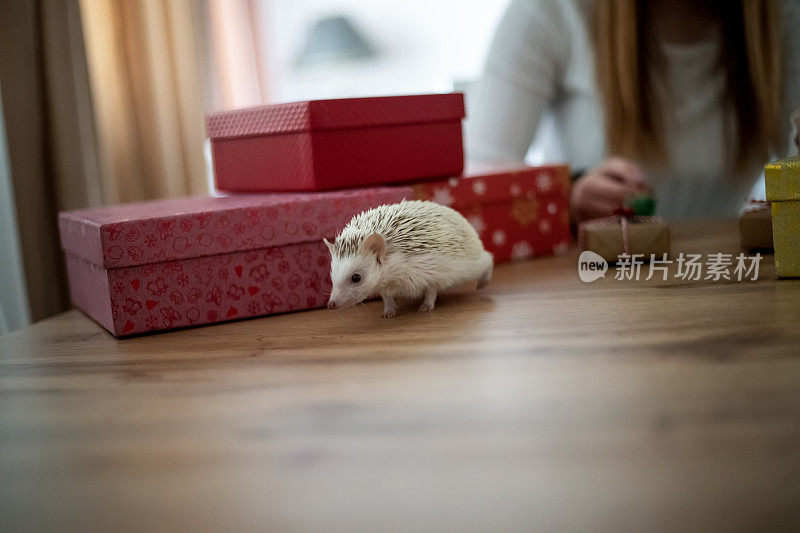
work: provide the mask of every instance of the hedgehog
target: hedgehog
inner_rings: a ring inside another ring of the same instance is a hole
[[[332,289],[327,308],[338,309],[353,306],[371,297],[380,296],[384,302],[383,317],[395,317],[397,300],[423,299],[418,309],[422,313],[434,309],[437,295],[440,291],[475,280],[479,290],[487,285],[492,275],[493,257],[484,248],[476,231],[463,216],[453,209],[433,202],[416,200],[384,205],[364,212],[354,217],[335,239],[333,243],[323,239],[331,254],[331,273]]]

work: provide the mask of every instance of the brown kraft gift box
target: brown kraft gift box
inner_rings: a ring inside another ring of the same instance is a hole
[[[581,224],[579,230],[579,247],[581,251],[588,250],[596,253],[610,263],[616,262],[619,256],[624,253],[631,255],[640,254],[642,260],[649,260],[652,253],[659,259],[670,252],[670,246],[669,227],[659,217],[634,217],[629,220],[622,221],[619,217],[611,217],[603,219],[588,221]],[[626,250],[623,234],[623,228],[627,233],[628,246]]]
[[[756,208],[746,211],[739,220],[740,238],[741,248],[748,250],[773,250],[773,242],[772,215],[768,203],[762,208]]]

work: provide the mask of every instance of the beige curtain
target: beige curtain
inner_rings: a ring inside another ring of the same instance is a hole
[[[79,0],[98,132],[102,182],[105,204],[203,193],[207,191],[203,151],[204,135],[203,73],[201,68],[204,3],[191,0]]]
[[[208,54],[210,67],[208,71],[209,103],[212,110],[224,110],[265,104],[270,102],[269,69],[266,38],[263,29],[266,25],[269,8],[266,0],[208,0]]]
[[[12,182],[31,318],[36,321],[70,307],[57,231],[57,213],[61,210],[207,192],[204,153],[204,89],[208,75],[201,67],[207,63],[206,2],[184,0],[17,0],[0,4],[0,81]]]
[[[66,309],[68,302],[57,229],[57,211],[99,204],[103,201],[94,146],[95,134],[83,47],[80,16],[76,3],[60,0],[19,0],[0,3],[0,80],[12,185],[18,222],[19,238],[31,319],[37,320]]]
[[[11,173],[31,317],[36,321],[70,307],[57,229],[57,212],[63,210],[207,192],[204,122],[204,111],[265,103],[268,97],[264,39],[261,31],[266,13],[262,0],[17,0],[0,3],[0,82]]]

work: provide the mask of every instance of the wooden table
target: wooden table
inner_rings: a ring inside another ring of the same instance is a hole
[[[405,311],[393,320],[381,319],[378,301],[359,309],[297,313],[117,341],[78,312],[71,311],[0,339],[0,530],[39,529],[211,530],[215,529],[409,531],[591,530],[620,531],[796,529],[800,527],[800,281],[774,281],[771,256],[762,263],[760,281],[616,281],[612,275],[587,285],[578,280],[575,254],[500,266],[487,290],[445,296],[432,314]],[[674,252],[738,252],[735,223],[707,223],[674,227]]]

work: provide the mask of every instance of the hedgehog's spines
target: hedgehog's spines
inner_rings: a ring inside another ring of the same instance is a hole
[[[389,253],[400,252],[407,254],[444,253],[448,255],[464,257],[475,257],[484,249],[477,234],[463,216],[448,207],[431,202],[415,200],[409,201],[404,200],[400,203],[385,205],[363,212],[355,216],[337,236],[334,245],[334,254],[341,258],[357,252],[364,239],[371,233],[379,233],[386,240]]]

